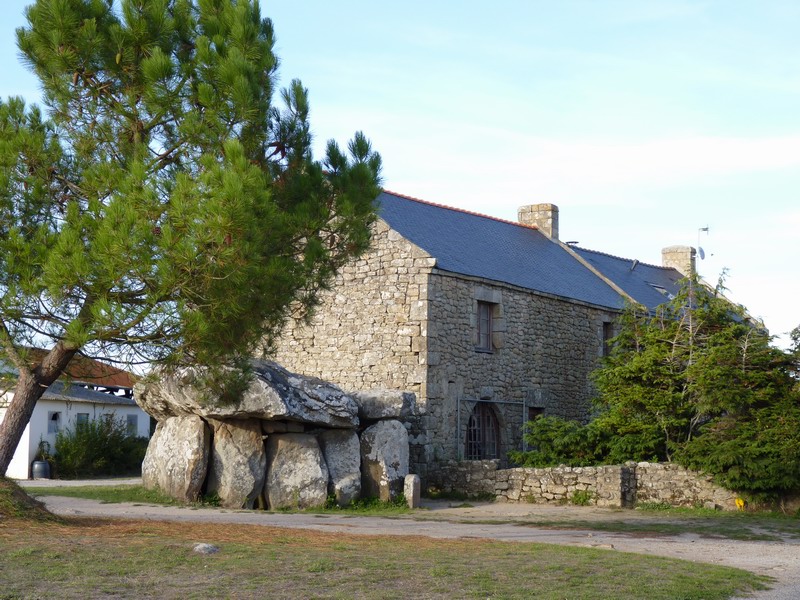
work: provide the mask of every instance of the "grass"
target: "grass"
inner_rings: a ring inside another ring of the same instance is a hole
[[[139,597],[187,598],[229,597],[314,598],[506,598],[583,599],[609,597],[660,599],[724,599],[765,588],[770,579],[737,569],[599,549],[479,540],[442,540],[420,537],[365,536],[254,526],[52,517],[10,481],[0,479],[0,570],[3,582],[0,598],[48,596],[56,588],[62,598]],[[151,500],[132,485],[121,490],[88,488],[108,501]],[[191,550],[200,541],[220,547],[217,554],[203,556]],[[372,502],[353,510],[388,510]],[[87,493],[79,488],[65,488],[75,495]]]
[[[180,505],[181,503],[155,490],[148,490],[140,485],[119,485],[115,486],[100,486],[52,487],[32,488],[28,492],[35,496],[57,496],[83,498],[98,500],[104,503],[118,503],[125,502],[145,504]]]
[[[53,487],[33,488],[28,492],[36,496],[59,496],[92,499],[105,503],[117,503],[124,502],[144,504],[177,505],[186,505],[156,491],[146,489],[140,485],[120,485],[118,486],[97,486]],[[325,514],[338,514],[368,516],[394,516],[412,513],[402,497],[394,502],[382,502],[374,498],[357,500],[348,507],[339,507],[330,502],[324,507],[306,509],[302,512]],[[219,506],[218,498],[211,497],[206,498],[191,506]],[[297,510],[286,508],[278,512],[297,512]]]
[[[59,520],[58,518],[47,511],[43,504],[30,497],[14,482],[4,477],[0,477],[0,525],[4,520],[13,519],[21,519],[33,522],[54,522]]]
[[[4,583],[0,597],[44,597],[57,588],[62,598],[91,598],[112,595],[116,598],[160,597],[165,598],[251,597],[290,598],[508,598],[581,599],[613,597],[659,599],[721,599],[765,588],[768,579],[737,569],[588,548],[476,540],[441,540],[418,537],[363,536],[251,526],[86,519],[67,519],[55,524],[14,517],[0,526],[0,572]],[[198,541],[213,544],[221,549],[214,555],[198,555],[191,550]]]

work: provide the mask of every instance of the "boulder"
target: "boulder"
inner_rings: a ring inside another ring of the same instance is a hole
[[[337,428],[354,428],[358,426],[358,408],[354,400],[338,387],[317,378],[298,375],[289,372],[273,362],[253,360],[254,377],[241,399],[236,403],[222,404],[207,400],[199,384],[201,369],[193,367],[182,368],[173,374],[161,373],[147,378],[134,387],[134,399],[149,414],[160,420],[171,416],[194,415],[214,419],[244,419],[281,420]]]
[[[378,389],[367,391],[358,391],[351,394],[358,407],[358,415],[360,419],[368,421],[386,419],[405,419],[416,414],[416,397],[414,393],[397,390]]]
[[[213,428],[213,436],[206,493],[216,492],[220,499],[222,506],[228,508],[253,508],[258,497],[262,492],[264,484],[266,468],[266,455],[260,422],[256,420],[235,420],[222,422],[211,420],[210,424]]]
[[[264,493],[270,509],[289,508],[305,508],[323,506],[327,498],[328,482],[329,477],[328,470],[316,438],[309,434],[286,433],[269,436],[266,443],[267,461],[267,472]]]
[[[360,436],[361,452],[362,494],[366,497],[377,497],[384,502],[403,494],[404,480],[409,471],[409,445],[407,429],[397,420],[380,421],[364,430]]]
[[[156,430],[150,441],[142,466],[142,476],[143,486],[147,489],[158,489],[171,497],[181,501],[196,501],[200,496],[207,471],[210,441],[210,432],[208,426],[198,416],[180,416],[166,419],[158,423]]]
[[[328,494],[335,496],[338,506],[346,506],[360,497],[361,490],[360,453],[360,445],[358,435],[352,430],[332,430],[325,431],[318,435],[318,439],[329,473]]]

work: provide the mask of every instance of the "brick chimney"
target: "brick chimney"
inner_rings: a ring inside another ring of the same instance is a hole
[[[518,208],[518,221],[525,225],[535,225],[545,234],[554,240],[558,240],[559,232],[559,220],[558,218],[559,210],[556,205],[547,203],[522,206]]]
[[[662,266],[674,268],[682,274],[687,277],[696,272],[696,252],[695,248],[687,246],[670,246],[662,249]]]

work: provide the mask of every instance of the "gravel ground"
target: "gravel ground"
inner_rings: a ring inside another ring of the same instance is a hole
[[[717,564],[741,568],[773,577],[777,580],[772,590],[757,593],[752,597],[761,599],[800,599],[800,544],[796,539],[777,542],[721,540],[711,539],[694,534],[660,535],[614,533],[574,529],[552,529],[519,525],[524,522],[561,521],[639,521],[653,519],[652,515],[629,510],[586,507],[485,503],[476,503],[470,506],[453,506],[445,501],[427,501],[421,518],[411,515],[399,518],[359,517],[330,514],[293,514],[127,504],[105,504],[92,500],[58,497],[43,497],[48,509],[60,515],[262,525],[279,527],[376,535],[421,535],[436,538],[486,538],[506,541],[535,542],[591,547],[678,558],[690,561]],[[29,488],[63,484],[63,482],[43,482],[19,482]],[[123,480],[104,480],[107,484],[140,483],[137,479]],[[82,481],[70,485],[97,485],[99,481]]]

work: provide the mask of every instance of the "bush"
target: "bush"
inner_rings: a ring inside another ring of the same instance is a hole
[[[585,426],[575,421],[567,420],[552,416],[546,416],[527,422],[525,426],[525,439],[531,450],[527,452],[513,451],[509,453],[510,460],[524,467],[550,467],[562,464],[572,467],[595,465],[599,462],[601,445],[596,432],[591,426]]]
[[[68,429],[57,434],[55,446],[55,454],[59,475],[65,479],[109,475],[136,475],[141,473],[141,466],[149,441],[145,438],[139,438],[129,433],[125,422],[110,416],[105,416],[100,419],[77,424],[73,429]]]

